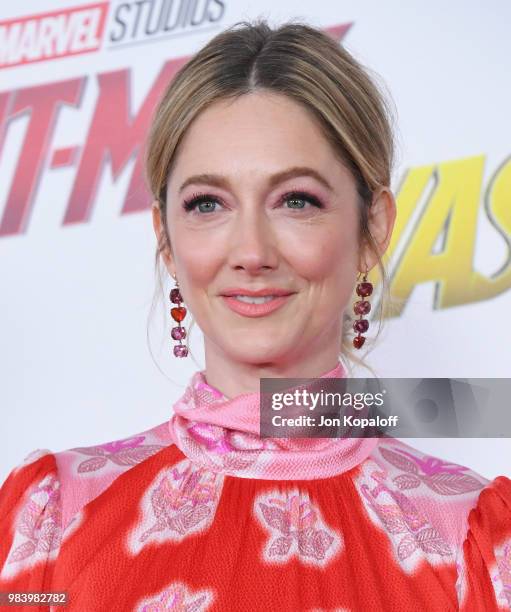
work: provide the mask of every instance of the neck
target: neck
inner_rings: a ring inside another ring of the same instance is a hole
[[[329,350],[300,356],[293,354],[292,358],[284,358],[272,361],[268,360],[250,361],[237,360],[218,350],[216,346],[206,341],[205,346],[205,377],[209,385],[217,389],[227,398],[233,398],[242,394],[260,392],[260,378],[318,378],[338,366],[339,362],[339,353],[335,347]]]
[[[231,397],[224,396],[223,391],[206,379],[203,371],[197,371],[193,376],[183,395],[173,406],[173,414],[169,421],[169,430],[172,440],[182,454],[194,464],[217,473],[246,478],[255,478],[267,480],[328,478],[350,470],[368,457],[378,442],[378,438],[344,437],[336,438],[306,437],[278,438],[261,436],[261,399],[259,391],[238,394]],[[329,377],[342,379],[345,375],[344,367],[338,361],[335,365],[330,362],[319,371],[313,372],[312,378]],[[296,367],[292,374],[299,374],[298,378],[308,378],[311,373]],[[266,371],[267,365],[255,371]]]

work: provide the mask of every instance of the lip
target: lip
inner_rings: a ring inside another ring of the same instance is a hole
[[[260,304],[251,304],[242,302],[231,296],[223,295],[221,296],[225,304],[233,311],[243,316],[252,317],[260,317],[265,316],[275,311],[285,305],[294,294],[288,293],[285,295],[281,295],[266,303]],[[234,295],[252,295],[254,294],[238,293]],[[266,293],[265,295],[277,295],[273,293]]]
[[[274,288],[270,287],[268,288],[263,288],[258,290],[254,290],[239,288],[229,288],[222,291],[221,296],[230,296],[241,295],[253,297],[276,296],[285,296],[293,294],[295,292],[279,288]]]

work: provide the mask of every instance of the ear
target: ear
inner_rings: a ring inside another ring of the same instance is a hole
[[[368,212],[368,222],[369,230],[376,244],[380,257],[386,252],[391,239],[397,212],[395,199],[389,187],[381,187],[374,194],[371,206]],[[370,271],[377,264],[378,259],[372,250],[365,244],[361,255],[359,271],[366,271],[366,264]]]
[[[165,244],[165,248],[161,252],[161,256],[166,267],[170,275],[173,276],[175,272],[172,254],[168,244],[166,244],[164,227],[161,215],[159,202],[157,200],[152,203],[152,216],[153,226],[157,242],[158,245]]]

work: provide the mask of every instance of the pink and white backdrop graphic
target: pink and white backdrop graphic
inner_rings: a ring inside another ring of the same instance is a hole
[[[26,0],[22,3],[2,3],[0,10],[0,299],[2,452],[0,458],[0,479],[36,447],[57,450],[127,437],[167,419],[191,374],[203,366],[201,332],[195,325],[190,343],[197,360],[172,358],[165,294],[148,329],[157,368],[147,346],[146,324],[155,284],[153,262],[155,245],[149,210],[150,199],[143,182],[141,147],[156,99],[176,70],[211,37],[236,21],[265,16],[274,25],[296,17],[327,30],[384,80],[396,104],[398,155],[393,181],[400,211],[388,257],[392,292],[404,305],[391,320],[368,360],[380,377],[511,377],[511,85],[509,81],[511,4],[500,1],[347,1],[138,0],[89,2],[70,0]],[[509,439],[409,440],[423,450],[471,467],[489,478],[501,473],[511,476],[511,444]]]

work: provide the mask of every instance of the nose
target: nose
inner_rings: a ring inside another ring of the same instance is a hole
[[[233,225],[230,237],[228,261],[231,267],[238,270],[244,270],[248,273],[253,274],[260,273],[261,270],[276,268],[278,263],[278,249],[275,231],[265,213],[258,204],[251,202],[240,206],[239,210]]]

